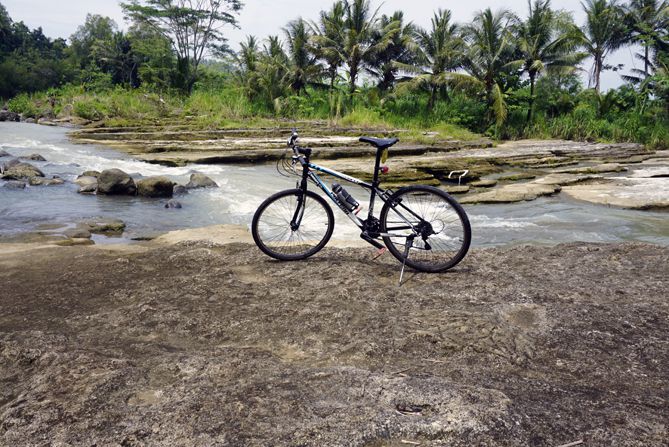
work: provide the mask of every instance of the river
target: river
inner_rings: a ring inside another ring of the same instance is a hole
[[[186,183],[190,174],[196,171],[204,173],[219,183],[220,188],[194,191],[177,199],[183,204],[183,209],[165,209],[164,200],[133,197],[112,197],[77,194],[78,185],[70,183],[58,186],[39,186],[18,190],[4,188],[0,179],[0,238],[51,226],[71,224],[83,219],[100,216],[122,219],[128,227],[122,238],[96,238],[96,243],[115,243],[150,237],[167,231],[221,224],[249,225],[254,211],[263,200],[274,192],[295,186],[294,180],[280,176],[273,165],[240,166],[236,165],[195,165],[184,167],[167,167],[138,161],[123,153],[102,146],[74,144],[67,137],[68,129],[18,123],[0,123],[0,148],[18,157],[39,152],[47,162],[30,162],[41,169],[47,176],[57,175],[66,180],[72,181],[85,170],[122,169],[135,177],[164,175],[181,184]],[[473,229],[473,245],[481,247],[522,244],[553,244],[578,241],[599,242],[639,241],[669,245],[669,221],[667,213],[626,210],[588,204],[557,195],[528,202],[513,204],[466,206]],[[334,238],[344,240],[357,239],[356,227],[340,212],[337,216]],[[364,192],[352,187],[348,190],[358,199],[364,197]]]

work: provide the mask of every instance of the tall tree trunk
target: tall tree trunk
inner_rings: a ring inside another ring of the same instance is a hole
[[[529,74],[530,78],[530,94],[528,111],[527,118],[527,126],[531,125],[533,116],[533,107],[535,99],[535,80],[536,74],[532,72]]]
[[[353,65],[350,67],[349,74],[350,78],[349,93],[350,98],[352,99],[353,95],[354,94],[356,89],[356,85],[357,73],[358,69],[357,65]]]
[[[603,63],[602,57],[600,55],[596,55],[595,58],[595,66],[594,70],[595,84],[595,90],[598,95],[600,94],[601,90],[601,75]]]
[[[432,85],[431,88],[430,92],[430,96],[428,104],[428,111],[432,111],[435,105],[436,101],[436,96],[437,90],[435,85]]]
[[[644,66],[644,70],[645,78],[649,78],[649,45],[646,41],[645,45],[645,53]]]

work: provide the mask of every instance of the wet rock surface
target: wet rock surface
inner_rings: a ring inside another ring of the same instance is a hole
[[[155,198],[167,198],[172,197],[173,194],[174,182],[168,178],[163,176],[159,176],[155,177],[151,177],[139,180],[136,182],[137,188],[137,193],[139,196]]]
[[[209,188],[211,187],[215,188],[219,185],[212,179],[206,175],[201,173],[193,173],[190,177],[189,182],[185,185],[185,189]]]
[[[133,179],[125,172],[119,169],[109,169],[101,172],[97,179],[97,194],[114,195],[135,195],[137,191],[136,185]]]
[[[61,445],[400,446],[411,442],[426,446],[557,446],[583,439],[583,445],[660,446],[667,442],[667,370],[669,366],[668,249],[644,244],[605,245],[577,244],[473,251],[453,272],[439,275],[413,274],[402,288],[397,287],[398,263],[387,255],[371,263],[372,250],[328,249],[305,263],[279,263],[268,260],[253,246],[239,244],[184,243],[129,252],[81,247],[56,248],[1,255],[0,370],[0,445]]]

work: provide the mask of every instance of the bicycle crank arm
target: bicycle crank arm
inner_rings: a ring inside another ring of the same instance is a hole
[[[375,247],[379,249],[381,249],[385,248],[384,245],[383,245],[369,236],[363,233],[361,233],[360,237],[367,242]]]

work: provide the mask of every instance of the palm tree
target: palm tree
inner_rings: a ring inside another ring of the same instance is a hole
[[[334,58],[341,60],[345,64],[349,80],[349,96],[354,95],[356,88],[356,82],[362,69],[372,62],[374,55],[387,48],[397,30],[394,23],[380,32],[382,38],[378,40],[373,38],[379,21],[377,15],[379,11],[372,9],[370,0],[342,0],[343,14],[343,22],[340,29],[336,29],[336,24],[327,24],[338,31],[330,36],[321,33],[315,37],[316,46]]]
[[[463,31],[467,47],[463,59],[463,66],[467,74],[454,73],[449,75],[456,83],[483,88],[488,105],[489,120],[495,122],[498,128],[503,124],[507,116],[507,108],[502,87],[502,76],[511,71],[519,69],[521,64],[514,60],[514,48],[511,30],[515,17],[508,10],[501,10],[494,13],[489,8],[476,14],[472,23],[466,26]]]
[[[307,26],[304,20],[299,19],[289,23],[284,29],[288,47],[288,57],[289,61],[287,77],[286,81],[292,90],[299,96],[302,91],[315,80],[321,77],[322,72],[322,68],[309,45],[311,35]]]
[[[528,75],[530,82],[530,94],[527,118],[527,124],[531,123],[535,98],[535,85],[538,78],[545,71],[574,71],[576,67],[587,55],[575,51],[578,44],[578,39],[573,30],[573,24],[569,15],[564,13],[557,13],[550,8],[550,0],[528,0],[529,14],[527,20],[518,24],[517,31],[518,50],[522,58],[524,70]]]
[[[411,23],[405,23],[404,14],[402,11],[397,11],[391,16],[382,15],[379,21],[379,26],[374,30],[373,41],[381,41],[386,37],[382,34],[388,30],[392,30],[392,37],[387,47],[379,51],[372,59],[367,67],[367,71],[373,76],[379,79],[378,88],[383,92],[387,91],[395,85],[399,68],[397,64],[411,64],[414,58],[412,50],[415,48],[414,39],[415,26]]]
[[[272,103],[284,93],[285,80],[288,73],[288,58],[279,37],[270,35],[268,38],[261,55],[259,67],[259,78],[258,80],[267,101]]]
[[[431,21],[431,30],[426,30],[419,27],[415,28],[414,37],[416,45],[415,65],[397,63],[398,67],[407,72],[417,74],[409,83],[414,87],[424,87],[429,91],[430,97],[427,109],[432,110],[436,102],[437,94],[447,86],[451,80],[446,73],[456,70],[462,62],[464,46],[464,41],[458,34],[458,25],[451,23],[451,11],[439,9],[434,15]]]
[[[622,12],[616,0],[586,0],[582,5],[587,17],[584,27],[578,31],[579,37],[588,54],[594,59],[589,86],[594,83],[595,91],[599,94],[601,90],[601,73],[607,68],[604,64],[606,58],[609,54],[622,46],[625,41],[625,30]]]
[[[329,11],[321,11],[319,22],[311,24],[312,36],[312,42],[311,46],[315,55],[326,63],[330,89],[333,90],[339,68],[344,64],[343,51],[343,41],[342,43],[344,24],[345,10],[343,1],[336,1]]]
[[[261,57],[257,40],[254,36],[247,36],[246,41],[240,44],[240,50],[235,57],[236,62],[239,67],[237,74],[238,80],[246,92],[247,96],[252,99],[258,95],[260,91],[259,80],[259,66]]]
[[[631,33],[629,37],[631,41],[642,45],[644,53],[640,57],[644,64],[644,68],[643,72],[635,71],[640,76],[627,76],[626,78],[631,81],[637,83],[650,76],[656,62],[653,60],[661,46],[666,41],[669,30],[669,1],[649,0],[631,0],[630,4],[625,7],[626,17],[626,21]]]

